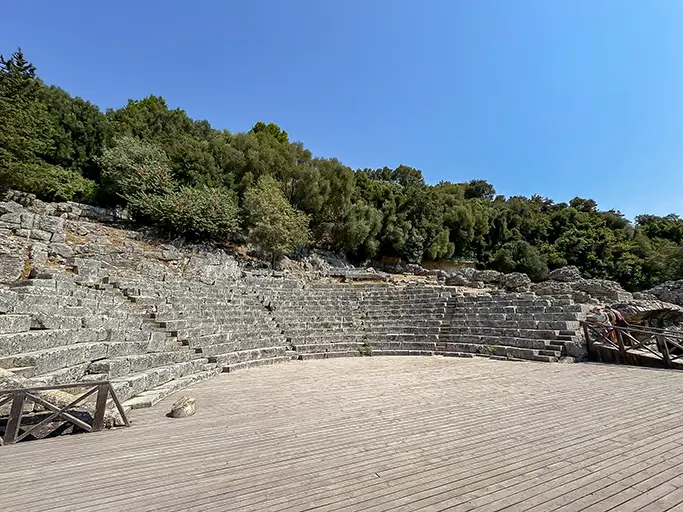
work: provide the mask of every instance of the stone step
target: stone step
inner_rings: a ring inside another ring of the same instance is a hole
[[[363,346],[363,341],[350,342],[328,343],[316,343],[294,344],[294,351],[298,354],[332,352],[350,352],[359,351]]]
[[[511,337],[514,338],[522,338],[550,340],[561,339],[558,331],[541,329],[522,329],[508,328],[486,327],[459,327],[449,326],[440,330],[441,337],[446,337],[456,335],[470,335],[493,336],[505,338]]]
[[[531,319],[521,320],[485,320],[479,319],[477,320],[459,320],[447,321],[442,324],[442,330],[446,330],[450,327],[473,327],[510,328],[533,329],[541,329],[559,331],[559,334],[565,335],[569,334],[574,336],[579,328],[579,321],[540,321]]]
[[[32,366],[36,367],[36,374],[38,375],[63,368],[69,367],[77,364],[107,358],[107,345],[104,343],[96,343],[81,343],[73,345],[68,345],[15,355],[2,357],[0,359],[0,368],[6,368],[28,366]]]
[[[232,346],[230,351],[217,351],[212,354],[202,354],[208,357],[209,361],[222,366],[260,359],[266,359],[283,356],[288,349],[286,345],[254,348],[243,350],[236,350]]]
[[[206,354],[205,349],[211,349],[215,354],[216,346],[226,347],[230,346],[234,348],[231,351],[243,349],[250,349],[265,343],[265,346],[269,346],[282,345],[286,344],[286,336],[277,331],[271,332],[264,333],[260,332],[222,333],[187,339],[188,346],[193,348],[200,349]]]
[[[136,396],[143,392],[176,379],[205,371],[203,366],[210,362],[205,358],[201,358],[190,361],[182,362],[169,365],[151,368],[144,371],[111,379],[112,385],[122,401],[127,400]]]
[[[546,350],[551,345],[556,346],[557,342],[553,340],[507,337],[503,337],[479,335],[452,335],[448,336],[439,336],[439,346],[451,343],[468,344],[506,346],[527,349],[542,350]]]
[[[165,398],[178,391],[197,383],[211,378],[221,372],[218,368],[213,368],[172,380],[141,393],[135,397],[124,401],[122,404],[125,410],[145,408],[152,407]]]
[[[286,339],[287,343],[294,345],[302,344],[321,343],[362,343],[364,339],[363,333],[329,333],[322,332],[318,333],[310,333],[306,335],[292,336],[288,336]]]
[[[75,329],[73,330],[47,330],[29,331],[11,334],[0,334],[0,358],[10,356],[63,346],[78,343],[83,343],[101,341],[107,338],[107,332],[103,330],[91,329]]]
[[[436,335],[440,333],[441,329],[437,326],[425,326],[415,325],[417,326],[403,325],[394,326],[386,325],[375,326],[371,325],[364,328],[364,332],[370,334],[432,334]]]
[[[562,356],[562,351],[560,350],[539,350],[538,352],[539,356],[547,356],[556,358],[556,359]]]
[[[415,350],[405,349],[407,350],[399,349],[377,349],[373,348],[371,354],[373,356],[431,356],[435,355],[435,352],[430,350]]]
[[[464,321],[483,320],[495,320],[506,321],[504,320],[521,321],[529,320],[554,322],[563,321],[571,321],[575,322],[579,320],[579,313],[532,313],[528,314],[508,313],[502,313],[459,313],[452,315],[449,319],[451,323],[456,323]]]
[[[435,356],[452,357],[469,358],[473,358],[475,354],[467,352],[447,351],[443,351],[439,350],[441,351],[435,352]]]
[[[268,365],[292,361],[292,357],[289,355],[285,355],[285,356],[262,359],[250,360],[237,363],[232,363],[227,365],[223,365],[222,368],[223,372],[230,372]]]
[[[25,378],[29,378],[34,377],[35,373],[35,366],[24,366],[22,367],[7,368],[8,371],[18,376]]]
[[[308,353],[300,354],[298,357],[299,360],[303,360],[324,359],[340,357],[360,357],[360,354],[356,351],[357,352],[338,351],[333,352],[313,353]]]
[[[2,314],[0,317],[0,334],[19,333],[29,331],[31,327],[31,318],[29,315],[13,314]]]

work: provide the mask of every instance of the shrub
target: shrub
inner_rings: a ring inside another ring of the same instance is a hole
[[[230,238],[239,228],[238,217],[237,200],[233,193],[224,189],[203,187],[199,188],[183,187],[162,195],[141,192],[129,195],[129,204],[137,212],[168,230],[194,238],[200,238],[204,237],[216,240]]]

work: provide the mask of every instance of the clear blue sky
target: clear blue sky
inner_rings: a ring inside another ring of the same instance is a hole
[[[352,168],[409,165],[422,170],[428,182],[487,179],[504,195],[539,194],[564,202],[577,195],[594,198],[603,209],[618,208],[631,217],[638,213],[683,212],[683,0],[382,0],[194,1],[8,1],[3,8],[0,53],[9,54],[20,44],[42,78],[105,108],[122,106],[128,99],[161,94],[172,107],[180,106],[193,118],[208,119],[215,128],[246,132],[257,120],[277,123],[319,156],[337,157]]]

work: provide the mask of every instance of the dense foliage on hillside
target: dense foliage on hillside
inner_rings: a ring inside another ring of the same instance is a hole
[[[634,226],[617,211],[599,211],[594,200],[577,198],[567,204],[536,196],[530,198],[497,196],[492,185],[484,181],[427,185],[420,171],[409,167],[353,170],[335,159],[316,158],[300,142],[290,142],[288,134],[276,125],[257,122],[248,134],[214,130],[207,121],[193,121],[181,109],[169,109],[163,98],[152,96],[103,113],[98,107],[55,86],[47,86],[37,77],[35,67],[18,51],[0,62],[0,186],[25,190],[48,200],[72,200],[101,205],[126,205],[140,222],[155,224],[177,235],[219,241],[250,242],[270,256],[286,253],[304,245],[344,252],[353,260],[396,258],[417,263],[427,260],[474,259],[483,267],[507,271],[522,271],[539,280],[551,268],[574,264],[587,276],[615,279],[631,290],[644,289],[665,280],[683,278],[683,221],[676,216],[638,216]]]

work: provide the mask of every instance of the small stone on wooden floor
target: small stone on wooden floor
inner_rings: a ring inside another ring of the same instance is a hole
[[[195,414],[196,410],[195,401],[196,401],[195,397],[187,396],[183,396],[175,402],[172,406],[168,416],[174,418],[182,418],[191,416]]]

